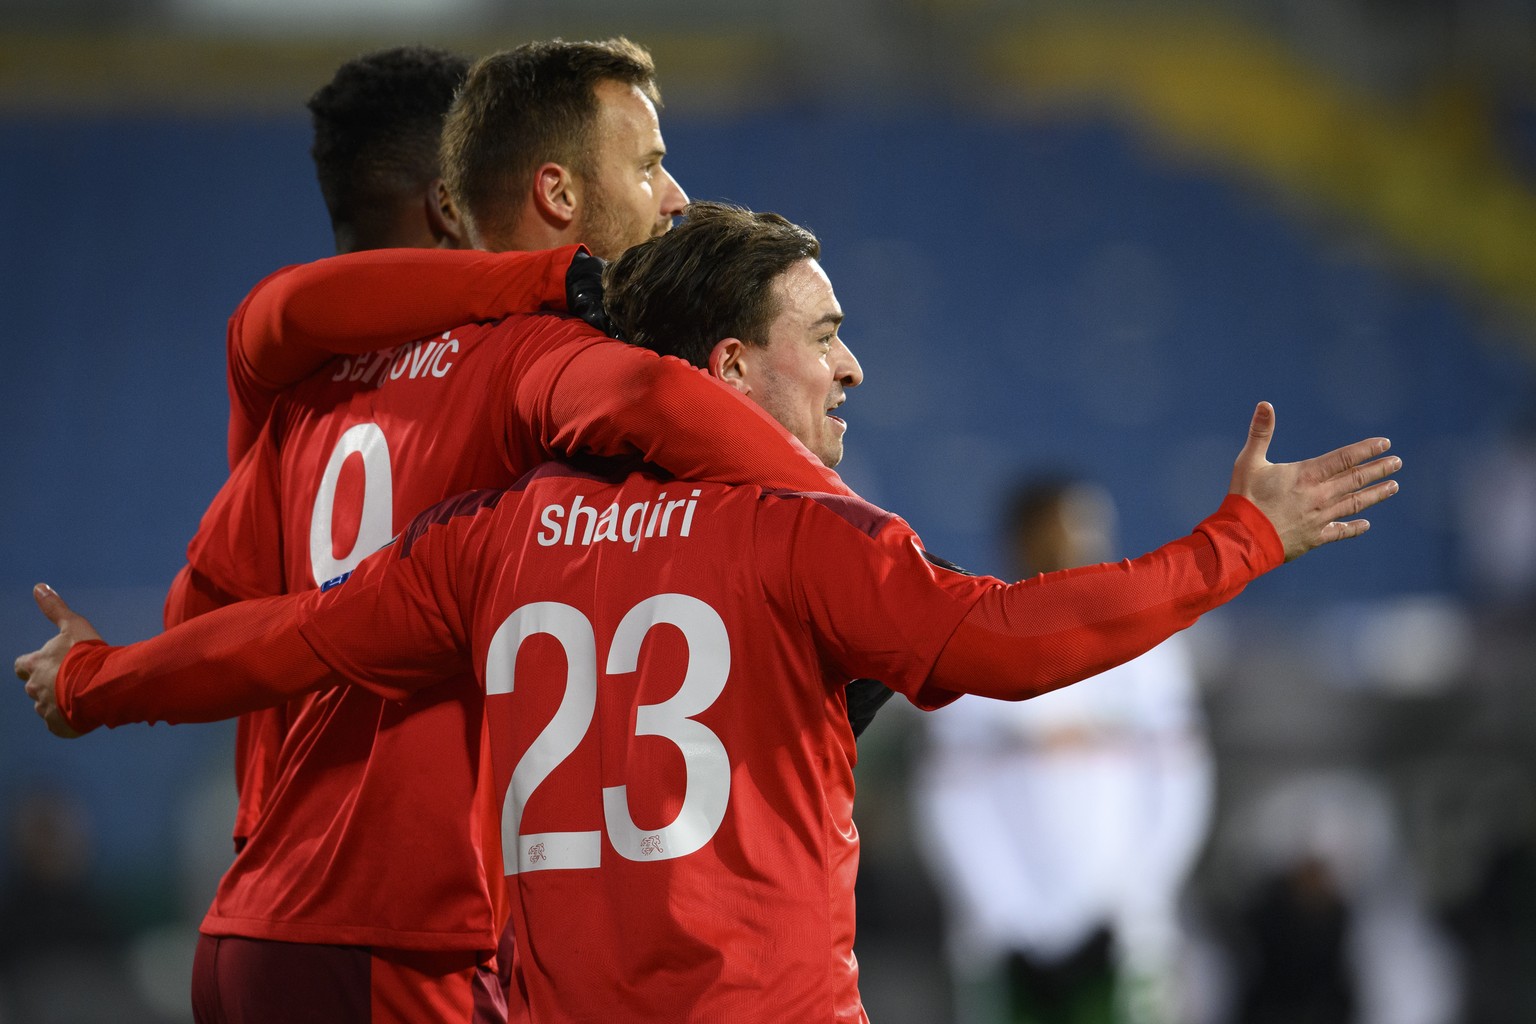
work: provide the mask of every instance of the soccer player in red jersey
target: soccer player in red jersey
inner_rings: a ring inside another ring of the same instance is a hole
[[[507,313],[564,294],[576,247],[540,253],[436,253],[404,294],[389,275],[419,254],[400,251],[339,257],[268,279],[237,313],[232,338],[266,332],[261,352],[281,351],[297,334],[300,352],[322,350],[350,329],[376,345],[385,329],[400,335],[396,348],[337,361],[285,393],[203,521],[179,590],[183,608],[309,588],[349,569],[431,503],[470,486],[504,486],[554,452],[640,453],[658,465],[702,477],[840,489],[842,485],[768,415],[684,364],[620,343],[572,318]],[[401,707],[359,691],[336,691],[289,703],[245,728],[238,834],[246,839],[204,922],[196,975],[200,1018],[235,1021],[249,997],[270,1000],[288,991],[265,980],[287,973],[291,942],[311,961],[328,954],[321,947],[369,947],[376,987],[413,954],[431,956],[400,990],[464,1006],[463,967],[486,968],[505,919],[498,852],[476,831],[470,809],[480,797],[473,777],[447,772],[455,787],[419,769],[423,751],[472,734],[483,697],[471,679]],[[476,243],[494,249],[524,249],[588,238],[610,252],[664,231],[687,199],[664,169],[650,57],[632,43],[537,43],[477,63],[448,122],[445,169]],[[423,1020],[420,1010],[374,1005],[368,1018],[294,990],[295,1009],[316,1019]],[[423,338],[419,326],[467,301],[469,324]],[[431,836],[432,857],[403,856],[423,834]],[[395,817],[390,843],[364,828]],[[509,139],[519,140],[522,166],[505,167]],[[721,447],[717,432],[733,424],[741,443]],[[459,1019],[441,1005],[430,1019]],[[451,971],[442,967],[445,952],[460,957]],[[252,964],[231,976],[223,964]]]
[[[389,547],[325,590],[233,606],[141,644],[111,649],[46,587],[37,598],[61,634],[15,664],[38,711],[60,735],[136,720],[204,721],[346,681],[400,702],[442,697],[445,674],[472,671],[486,696],[483,721],[444,731],[420,767],[451,788],[453,774],[476,777],[483,828],[504,859],[517,950],[513,1019],[532,1021],[861,1022],[851,903],[859,842],[852,818],[854,745],[842,704],[848,678],[878,677],[919,707],[934,708],[964,693],[1019,700],[1086,677],[1138,654],[1240,592],[1251,579],[1321,544],[1360,535],[1369,524],[1350,518],[1396,491],[1386,439],[1368,439],[1302,463],[1269,464],[1273,409],[1259,405],[1222,506],[1192,533],[1135,560],[1052,573],[1012,585],[935,565],[905,522],[854,497],[549,464],[509,488],[467,493],[425,512]],[[840,459],[846,425],[832,413],[863,373],[838,334],[843,317],[811,235],[775,216],[698,203],[679,230],[630,251],[608,274],[609,311],[632,342],[678,353],[777,416],[826,463]],[[417,860],[432,856],[434,836],[420,835]]]
[[[313,119],[312,155],[338,253],[355,255],[282,269],[259,284],[231,318],[227,339],[231,409],[229,444],[232,469],[254,441],[278,396],[341,352],[360,354],[407,344],[443,328],[523,311],[567,309],[573,284],[585,281],[574,245],[539,253],[454,252],[427,266],[401,259],[400,247],[456,247],[466,244],[456,211],[443,186],[438,153],[443,121],[469,69],[467,59],[444,51],[410,45],[376,52],[347,61],[307,103]],[[238,850],[254,826],[276,774],[276,756],[285,728],[281,708],[240,717],[236,733],[236,785],[239,801],[233,836]],[[167,627],[242,596],[282,592],[245,582],[238,557],[218,588],[208,574],[184,566],[171,586],[164,609]],[[349,281],[343,302],[331,282],[339,274]]]
[[[313,131],[310,151],[338,254],[407,247],[457,247],[465,243],[454,207],[442,194],[439,152],[442,123],[470,66],[466,57],[423,46],[403,46],[368,53],[344,62],[307,103]],[[314,291],[313,270],[286,267],[262,283],[231,320],[227,336],[231,468],[253,442],[279,394],[330,360],[336,341],[305,328],[307,319],[335,322],[336,312],[304,299]],[[249,833],[274,774],[274,755],[281,738],[281,714],[271,710],[241,718],[236,733],[236,788],[240,799],[234,831],[237,849]],[[550,305],[563,308],[563,266],[542,255],[523,268],[496,267],[499,276],[522,282],[520,290],[497,298],[496,314]],[[184,567],[171,587],[165,607],[166,627],[230,601]],[[401,321],[383,301],[364,308],[385,329]],[[420,333],[393,339],[395,344],[416,340]],[[440,284],[434,294],[457,295]]]

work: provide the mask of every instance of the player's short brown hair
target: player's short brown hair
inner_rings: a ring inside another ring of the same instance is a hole
[[[634,247],[607,268],[604,279],[606,309],[616,331],[626,340],[660,353],[678,356],[703,369],[717,341],[732,336],[749,344],[765,345],[769,328],[780,310],[771,288],[775,280],[797,262],[820,257],[820,243],[811,232],[774,213],[752,211],[733,205],[700,201],[689,204],[685,219],[670,231]]]
[[[661,101],[654,79],[654,64],[647,50],[623,37],[601,41],[553,41],[531,43],[482,58],[472,66],[442,131],[443,180],[460,213],[484,235],[508,233],[516,228],[523,204],[516,201],[540,164],[556,161],[584,178],[592,173],[598,101],[594,89],[604,80],[637,87],[659,108]]]

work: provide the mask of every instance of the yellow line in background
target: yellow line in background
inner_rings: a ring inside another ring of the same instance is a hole
[[[371,50],[410,43],[438,46],[474,57],[549,35],[506,32],[424,36],[407,33],[342,38],[305,36],[252,38],[143,32],[53,33],[0,33],[0,113],[89,112],[140,110],[228,113],[293,113],[346,59]],[[698,34],[644,39],[657,61],[661,85],[669,102],[682,102],[695,109],[745,104],[753,98],[753,82],[764,74],[775,53],[771,42],[735,34]]]
[[[1165,14],[1142,21],[1123,13],[1113,19],[1066,18],[1035,23],[1003,34],[983,49],[982,63],[988,72],[1036,109],[1072,112],[1090,105],[1128,119],[1179,150],[1319,202],[1325,209],[1369,226],[1411,261],[1495,299],[1517,313],[1528,331],[1536,331],[1536,195],[1500,152],[1492,134],[1489,104],[1467,83],[1442,82],[1401,106],[1355,90],[1305,64],[1282,45],[1238,24],[1208,19],[1173,21]]]
[[[1140,18],[1122,7],[1112,17],[1074,12],[997,25],[971,36],[949,35],[947,59],[958,69],[974,68],[1007,99],[1059,116],[1108,112],[1192,157],[1308,200],[1318,212],[1364,226],[1409,262],[1478,296],[1493,298],[1492,311],[1513,311],[1536,342],[1536,196],[1496,148],[1486,100],[1465,83],[1447,82],[1426,90],[1412,103],[1392,103],[1330,78],[1272,39],[1239,22],[1150,11]],[[239,37],[145,32],[0,33],[0,114],[148,110],[292,115],[341,62],[361,52],[404,42],[426,42],[475,56],[550,33],[503,30],[430,38]],[[766,104],[798,75],[791,41],[743,31],[647,35],[672,109],[738,111]],[[993,99],[985,87],[975,95],[980,108]]]

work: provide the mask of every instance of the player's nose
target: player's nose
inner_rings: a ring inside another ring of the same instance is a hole
[[[679,183],[671,173],[662,166],[661,171],[663,177],[661,196],[660,212],[665,217],[670,218],[679,216],[683,214],[689,202],[689,198]]]
[[[845,343],[839,337],[835,343],[837,347],[835,351],[834,372],[838,381],[845,387],[854,387],[862,383],[864,376],[860,363]]]

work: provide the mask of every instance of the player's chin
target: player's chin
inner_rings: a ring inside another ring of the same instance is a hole
[[[824,426],[818,455],[827,467],[834,467],[842,460],[844,449],[843,437],[847,429],[846,422],[829,411],[824,416]]]
[[[829,468],[834,468],[842,461],[844,453],[844,446],[840,438],[825,440],[817,452],[818,458]]]

